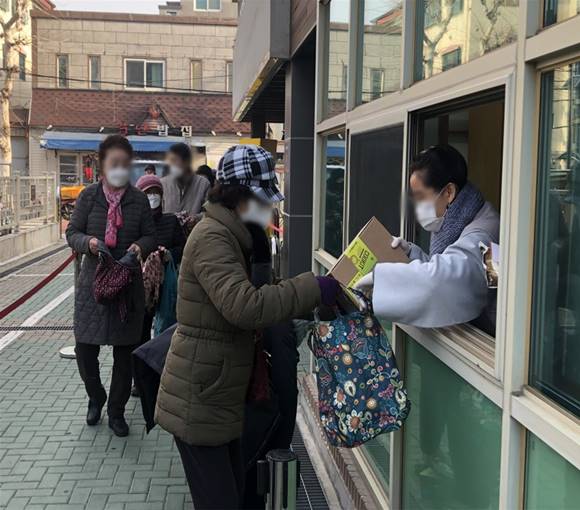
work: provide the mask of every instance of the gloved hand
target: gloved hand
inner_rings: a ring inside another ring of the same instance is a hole
[[[338,297],[341,291],[340,283],[332,277],[320,276],[316,278],[320,287],[321,297],[321,303],[326,306],[330,307],[335,305]]]
[[[408,255],[411,249],[411,245],[404,238],[400,237],[393,237],[393,239],[391,245],[392,248],[395,249],[400,247],[404,252],[407,256]]]
[[[374,285],[374,274],[371,270],[371,272],[367,274],[358,280],[354,287],[357,290],[366,294],[372,290]]]

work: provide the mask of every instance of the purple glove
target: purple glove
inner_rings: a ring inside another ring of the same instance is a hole
[[[316,277],[320,288],[321,296],[321,301],[323,305],[328,306],[334,306],[341,291],[341,287],[338,281],[331,277],[322,276]]]

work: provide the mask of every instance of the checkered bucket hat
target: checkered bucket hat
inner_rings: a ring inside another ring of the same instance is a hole
[[[223,184],[241,184],[249,187],[257,197],[266,202],[273,203],[283,201],[284,197],[278,187],[278,181],[275,171],[275,163],[271,154],[262,147],[254,145],[237,145],[229,148],[220,161],[217,172],[217,180]]]

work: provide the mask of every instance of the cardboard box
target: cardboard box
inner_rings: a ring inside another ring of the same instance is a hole
[[[401,248],[393,249],[391,245],[393,237],[388,231],[374,216],[360,231],[329,273],[341,283],[347,287],[352,287],[363,276],[372,271],[376,263],[393,262],[408,263],[409,259]]]

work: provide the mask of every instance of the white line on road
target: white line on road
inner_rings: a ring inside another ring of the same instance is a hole
[[[35,325],[43,318],[56,308],[74,293],[74,286],[72,286],[47,304],[42,308],[33,314],[22,323],[19,327],[30,327]],[[22,335],[26,331],[22,330],[17,330],[11,332],[0,338],[0,352]]]
[[[36,278],[41,277],[43,278],[49,275],[50,273],[43,274],[31,273],[29,274],[13,274],[9,276],[12,277],[38,277]],[[74,273],[60,273],[59,275],[55,275],[58,277],[69,276],[74,276]]]

